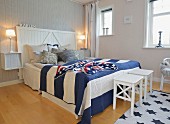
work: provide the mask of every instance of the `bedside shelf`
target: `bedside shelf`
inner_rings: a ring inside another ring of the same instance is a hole
[[[5,70],[11,70],[18,69],[22,68],[21,55],[21,53],[13,52],[15,53],[1,53],[1,67]]]

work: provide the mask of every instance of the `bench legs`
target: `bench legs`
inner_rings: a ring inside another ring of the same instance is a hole
[[[134,109],[135,97],[135,86],[133,83],[132,87],[132,91],[131,102],[131,116],[134,116],[133,111],[134,113]],[[143,82],[141,79],[140,84],[139,98],[140,106],[142,106],[142,86],[143,88],[142,84],[143,86]]]
[[[145,83],[144,81],[144,101],[146,101],[147,91],[147,83],[148,79],[146,75],[144,78]]]
[[[134,110],[134,106],[135,98],[135,85],[132,85],[132,89],[131,100],[131,116],[135,115],[133,114]]]
[[[144,81],[145,79],[144,83],[145,87],[144,85],[144,101],[146,101],[147,93],[147,88],[148,76],[144,76]],[[153,74],[150,74],[150,94],[152,94],[152,84],[153,78]]]
[[[113,108],[115,111],[116,105],[116,98],[117,90],[117,86],[115,82],[114,84],[114,92],[113,96],[114,94],[113,104]]]
[[[150,79],[150,94],[152,94],[152,84],[153,78],[153,74],[151,74]]]
[[[139,94],[140,106],[142,106],[142,96],[143,88],[142,90],[143,86],[143,81],[141,79],[140,86],[140,92],[139,90],[140,93]]]
[[[123,88],[125,90],[126,89],[126,86],[123,85]],[[124,92],[123,95],[124,97],[126,97],[126,94]],[[124,101],[127,101],[124,99]],[[126,91],[125,92],[126,92]]]

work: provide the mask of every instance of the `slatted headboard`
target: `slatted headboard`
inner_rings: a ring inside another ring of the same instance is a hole
[[[53,44],[59,44],[60,46],[69,45],[70,48],[73,49],[77,49],[76,37],[76,33],[75,32],[65,31],[54,30],[44,29],[36,28],[22,27],[18,27],[17,25],[16,29],[17,33],[17,42],[18,52],[22,53],[22,61],[23,65],[28,62],[29,62],[28,52],[26,48],[24,47],[27,45],[35,45],[48,44],[46,43]]]

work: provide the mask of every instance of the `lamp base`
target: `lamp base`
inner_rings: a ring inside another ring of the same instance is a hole
[[[10,50],[9,54],[10,53],[14,53],[14,51]]]
[[[163,48],[163,46],[162,45],[158,45],[154,48]]]

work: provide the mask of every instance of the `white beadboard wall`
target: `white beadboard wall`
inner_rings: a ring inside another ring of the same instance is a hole
[[[53,29],[58,30],[74,31],[78,33],[84,33],[84,8],[82,5],[72,2],[69,0],[0,0],[0,52],[8,52],[10,48],[9,45],[9,41],[5,36],[5,29],[8,28],[12,28],[21,23],[24,24],[29,24],[36,25],[37,28]],[[1,69],[0,70],[0,82],[2,82],[14,80],[18,79],[17,72],[19,70],[5,71]],[[78,43],[78,48],[83,47],[84,44],[81,42]],[[16,49],[16,40],[14,39],[13,38],[14,42],[14,49]]]

